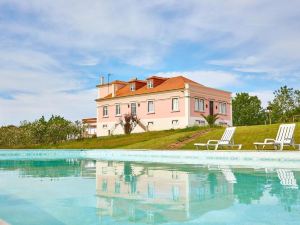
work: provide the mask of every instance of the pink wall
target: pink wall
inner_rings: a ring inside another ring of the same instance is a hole
[[[127,97],[108,100],[104,100],[97,103],[97,106],[100,106],[98,113],[99,122],[111,122],[118,121],[120,117],[115,116],[115,104],[121,104],[121,114],[122,116],[127,113],[131,113],[131,107],[128,108],[128,103],[130,106],[130,102],[137,102],[137,114],[138,118],[145,119],[150,119],[178,117],[183,117],[185,114],[185,107],[184,96],[183,92],[179,91],[174,91],[172,92],[160,93],[136,96],[131,96]],[[179,97],[179,106],[180,112],[172,112],[172,97]],[[155,113],[147,113],[147,100],[154,100]],[[109,112],[109,118],[103,118],[103,106],[108,104]]]
[[[231,93],[219,90],[206,87],[192,86],[190,84],[190,115],[193,117],[202,117],[201,114],[208,115],[209,115],[209,103],[210,101],[214,101],[214,114],[218,113],[220,119],[225,120],[231,120],[231,114],[232,116],[231,107]],[[204,101],[204,112],[199,112],[195,111],[195,107],[194,106],[195,102],[195,98],[203,99]],[[219,114],[219,104],[221,102],[226,102],[226,115]]]
[[[99,87],[98,88],[98,98],[102,98],[110,94],[111,94],[113,89],[112,84],[108,85],[103,85]]]
[[[153,119],[183,117],[185,116],[185,99],[183,90],[176,90],[168,92],[148,94],[109,99],[97,102],[98,112],[98,122],[119,122],[120,116],[115,116],[115,104],[120,104],[121,108],[121,115],[123,115],[131,112],[131,107],[130,102],[137,102],[137,114],[138,118],[143,119]],[[214,113],[219,113],[219,102],[226,102],[226,115],[219,115],[220,120],[232,121],[231,102],[231,93],[228,92],[210,88],[203,86],[198,86],[190,84],[188,90],[189,90],[190,102],[189,108],[191,117],[197,117],[202,118],[201,114],[209,115],[209,102],[210,100],[214,101]],[[195,97],[205,100],[204,106],[205,112],[196,112],[194,109],[194,105]],[[172,97],[179,97],[179,112],[172,112]],[[154,100],[155,113],[147,113],[147,100]],[[108,118],[103,118],[103,106],[108,104],[108,110],[109,114]],[[100,95],[107,93],[108,87],[100,87]],[[110,91],[112,91],[112,87],[110,87]]]

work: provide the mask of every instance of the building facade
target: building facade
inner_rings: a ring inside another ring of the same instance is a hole
[[[141,123],[134,128],[132,132],[135,133],[147,131],[174,129],[197,125],[201,126],[207,124],[202,115],[208,115],[219,114],[218,124],[222,125],[231,126],[232,122],[231,92],[216,89],[205,86],[188,79],[182,76],[167,78],[152,76],[144,80],[134,79],[128,82],[120,81],[115,81],[108,83],[103,83],[97,86],[98,90],[98,98],[96,99],[97,107],[97,136],[102,136],[124,134],[124,130],[121,122],[125,114],[132,114],[137,116]]]
[[[84,131],[83,135],[85,138],[97,136],[97,118],[84,118],[86,119],[82,119],[82,123],[84,127]]]

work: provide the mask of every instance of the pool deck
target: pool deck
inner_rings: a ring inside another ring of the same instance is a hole
[[[273,168],[300,169],[300,151],[273,151],[243,150],[239,151],[233,150],[219,150],[215,151],[211,150],[205,150],[201,151],[193,150],[173,150],[171,151],[161,150],[83,150],[77,151],[63,149],[65,150],[6,150],[0,151],[0,160],[39,160],[62,159],[84,159],[97,160],[122,161],[156,163],[182,164],[201,165],[206,166],[206,165],[247,167],[256,168]]]
[[[285,152],[271,151],[232,151],[227,150],[225,151],[216,150],[218,151],[168,151],[150,150],[144,151],[140,150],[130,151],[119,150],[109,151],[86,151],[86,157],[89,158],[105,160],[124,161],[146,162],[157,163],[191,164],[196,165],[216,165],[221,166],[223,165],[252,167],[257,168],[294,168],[292,169],[300,168],[300,151],[283,151]]]

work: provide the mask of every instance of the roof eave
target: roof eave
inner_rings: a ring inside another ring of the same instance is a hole
[[[145,95],[154,94],[158,93],[169,92],[181,90],[185,90],[185,88],[180,88],[176,89],[169,90],[159,91],[154,92],[142,93],[138,93],[133,95],[117,96],[109,98],[99,98],[94,100],[97,102],[103,101],[107,100],[110,100],[122,98],[137,96],[138,94],[138,96]]]

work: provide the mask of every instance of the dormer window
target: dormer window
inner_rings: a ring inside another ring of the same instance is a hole
[[[147,87],[149,88],[153,88],[153,80],[148,80],[147,83]]]
[[[130,89],[131,91],[135,91],[136,90],[135,83],[131,83],[130,85]]]

